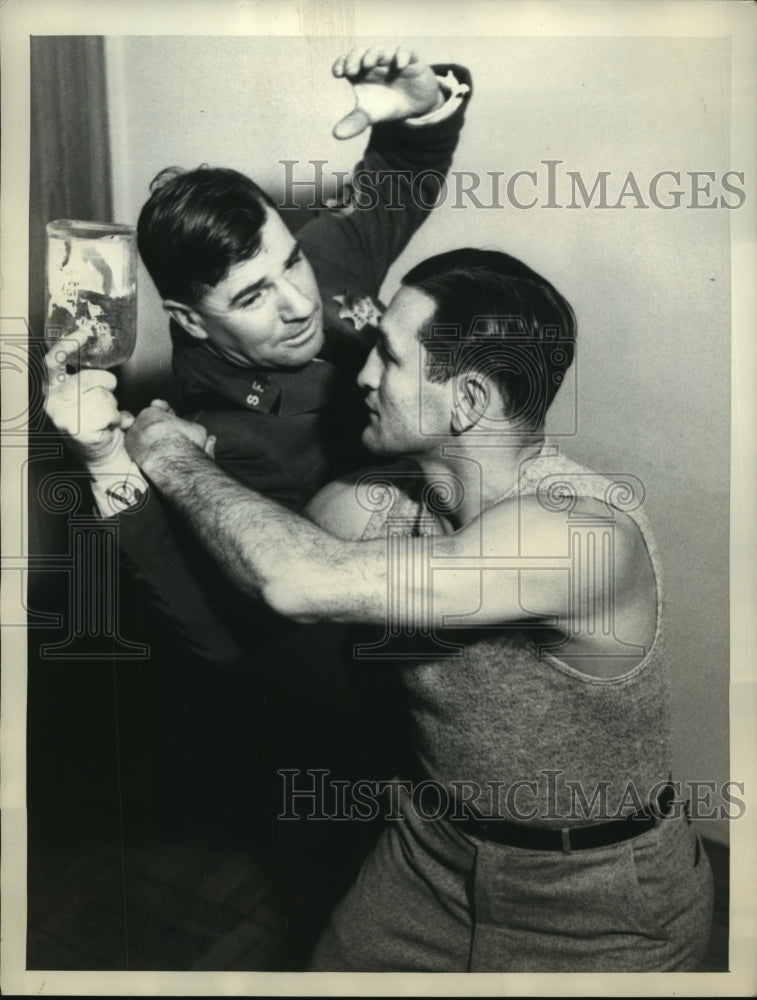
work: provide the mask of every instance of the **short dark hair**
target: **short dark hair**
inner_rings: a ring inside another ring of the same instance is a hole
[[[162,298],[193,304],[225,277],[232,266],[255,255],[260,249],[260,230],[266,219],[266,211],[274,207],[273,202],[260,187],[244,175],[234,170],[204,166],[188,171],[171,166],[159,173],[150,184],[151,195],[140,212],[137,229],[138,246],[141,257]]]
[[[434,256],[415,266],[402,280],[403,285],[422,291],[433,299],[437,306],[431,319],[418,334],[426,350],[426,379],[441,385],[465,370],[475,370],[494,379],[501,397],[505,416],[520,428],[533,431],[542,429],[547,411],[574,357],[576,324],[572,307],[553,285],[522,262],[502,252],[464,248]]]

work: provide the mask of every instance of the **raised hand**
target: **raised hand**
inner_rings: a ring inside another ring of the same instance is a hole
[[[124,432],[135,420],[129,412],[120,412],[114,393],[117,383],[116,377],[111,372],[97,369],[85,369],[73,374],[67,372],[66,366],[87,339],[88,333],[81,331],[61,339],[52,346],[45,357],[47,375],[46,408],[47,415],[58,430],[68,435],[71,448],[90,470],[111,462],[113,458],[125,453]]]
[[[384,121],[399,121],[423,115],[442,105],[443,99],[435,74],[429,65],[419,59],[415,52],[401,48],[395,50],[373,47],[366,49],[356,48],[336,60],[331,69],[335,77],[347,79],[353,85],[357,106],[334,127],[333,133],[336,138],[345,139],[358,135],[371,125]]]

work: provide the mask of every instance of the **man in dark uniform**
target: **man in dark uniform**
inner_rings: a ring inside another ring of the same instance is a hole
[[[352,177],[353,201],[339,212],[323,212],[292,237],[271,200],[252,181],[235,171],[205,167],[186,172],[171,169],[158,174],[138,224],[139,249],[171,319],[174,375],[181,413],[202,424],[214,438],[218,464],[239,481],[298,511],[327,481],[367,461],[359,440],[366,421],[355,379],[372,345],[370,334],[380,315],[379,290],[389,268],[430,212],[456,146],[470,89],[468,72],[458,67],[429,67],[409,51],[356,50],[335,62],[332,72],[353,84],[357,107],[334,129],[336,137],[346,139],[372,126],[370,142]],[[338,664],[342,629],[323,627],[315,636],[258,606],[252,611],[185,527],[128,464],[120,428],[88,460],[90,470],[121,469],[131,475],[124,490],[105,493],[94,484],[95,499],[103,516],[118,516],[120,555],[160,613],[152,641],[151,698],[161,727],[179,727],[180,736],[161,737],[162,759],[182,756],[180,784],[200,766],[216,785],[222,772],[240,775],[230,779],[236,798],[251,801],[253,784],[259,801],[268,763],[254,760],[244,735],[231,736],[231,729],[260,730],[267,761],[276,766],[325,763],[338,769],[361,730],[351,719],[352,693]],[[116,384],[109,372],[88,372],[51,385],[47,411],[64,428],[66,407],[82,386],[88,398],[85,420],[98,396]],[[203,733],[197,761],[189,764],[194,734]],[[255,705],[266,700],[264,721],[256,728]],[[115,430],[122,418],[113,409],[109,421]],[[177,723],[177,701],[189,706]],[[177,632],[190,655],[178,653]],[[169,675],[161,683],[158,668]]]
[[[356,108],[333,129],[337,138],[348,138],[373,125],[369,144],[353,175],[352,203],[345,211],[320,213],[292,238],[270,199],[249,179],[229,169],[166,170],[153,181],[153,193],[139,216],[139,250],[171,317],[174,374],[181,413],[201,423],[215,439],[217,463],[237,479],[297,511],[334,477],[367,461],[359,439],[366,419],[354,379],[371,347],[370,332],[380,316],[379,292],[387,271],[430,212],[457,144],[471,79],[460,66],[429,67],[410,52],[373,49],[354,51],[334,62],[334,76],[347,78],[355,88]],[[119,519],[119,545],[192,651],[214,662],[249,661],[251,641],[259,642],[259,621],[252,641],[248,608],[240,612],[221,575],[162,510],[157,499],[149,495],[139,510]],[[98,497],[101,513],[118,513],[125,504],[117,497]]]

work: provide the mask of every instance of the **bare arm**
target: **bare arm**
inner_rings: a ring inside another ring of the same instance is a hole
[[[144,410],[127,436],[127,447],[149,477],[190,522],[196,532],[240,588],[261,598],[281,614],[304,622],[321,620],[383,624],[391,617],[406,627],[465,623],[465,619],[479,625],[540,619],[564,626],[587,614],[590,594],[570,595],[570,553],[566,515],[544,510],[534,498],[498,503],[457,533],[430,538],[403,536],[373,541],[347,541],[238,484],[218,469],[200,447],[183,436],[182,422],[160,411]],[[613,582],[618,600],[632,582],[633,526],[621,519]]]
[[[291,617],[313,620],[331,617],[326,612],[306,612],[304,596],[308,592],[332,585],[323,577],[323,570],[337,561],[348,563],[354,544],[339,539],[310,520],[292,513],[274,501],[252,491],[233,480],[194,444],[174,429],[185,423],[149,408],[140,414],[133,435],[127,438],[127,447],[157,488],[189,522],[197,535],[241,590],[262,599],[277,610],[284,610]]]

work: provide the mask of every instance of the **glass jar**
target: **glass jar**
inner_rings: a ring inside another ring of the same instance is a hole
[[[136,311],[137,253],[135,228],[126,225],[68,220],[58,220],[47,224],[47,248],[45,338],[48,347],[76,330],[88,334],[78,353],[70,361],[74,367],[111,368],[121,364],[131,356],[136,342]]]

